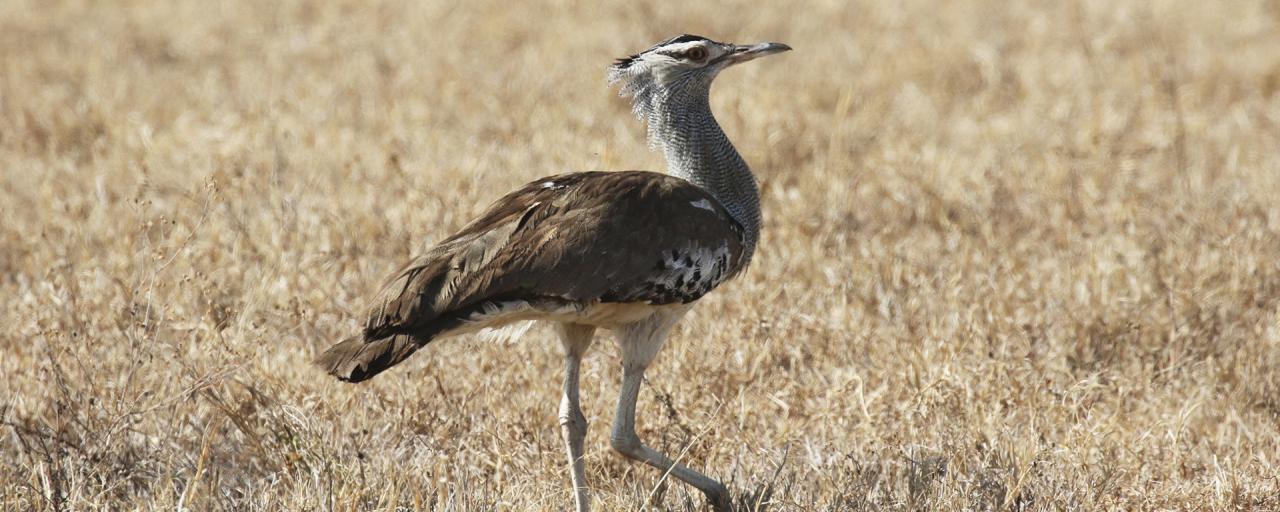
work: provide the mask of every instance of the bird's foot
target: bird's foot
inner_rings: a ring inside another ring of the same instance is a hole
[[[727,488],[722,485],[718,485],[710,491],[706,492],[706,496],[712,507],[715,512],[733,512],[732,498]]]

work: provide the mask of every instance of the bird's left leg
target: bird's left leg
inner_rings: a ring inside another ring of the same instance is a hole
[[[721,483],[670,459],[665,455],[645,445],[635,432],[635,408],[644,372],[664,342],[671,328],[684,312],[680,311],[671,318],[658,318],[621,330],[618,338],[623,360],[623,378],[619,400],[610,438],[612,447],[624,456],[647,464],[670,474],[702,491],[718,512],[730,509],[730,496],[726,487]]]
[[[590,507],[590,499],[586,483],[583,456],[587,422],[580,408],[579,397],[579,371],[582,358],[592,341],[595,327],[578,324],[558,323],[557,330],[565,349],[565,366],[564,385],[559,414],[559,418],[566,447],[577,512],[587,512]]]

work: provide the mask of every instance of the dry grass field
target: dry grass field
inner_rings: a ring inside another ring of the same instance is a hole
[[[362,386],[342,385],[307,364],[316,352],[359,328],[366,294],[404,259],[449,234],[503,193],[531,179],[568,170],[666,169],[644,142],[644,130],[603,79],[610,60],[685,31],[732,42],[783,41],[796,51],[726,71],[713,89],[713,109],[761,180],[766,227],[751,271],[701,301],[651,367],[639,406],[641,437],[729,484],[740,503],[772,510],[1280,510],[1280,1],[870,2],[597,4],[593,2],[228,1],[10,0],[0,3],[0,461],[0,510],[564,510],[572,501],[557,422],[562,353],[550,330],[535,327],[518,341],[460,338],[432,344],[405,364]],[[609,451],[607,434],[620,378],[616,350],[606,339],[583,364],[588,474],[601,510],[701,510],[703,497]]]

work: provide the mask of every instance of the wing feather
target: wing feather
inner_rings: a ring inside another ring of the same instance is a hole
[[[678,178],[650,171],[572,173],[537,180],[495,202],[483,215],[427,253],[410,261],[390,278],[373,299],[364,335],[367,340],[432,331],[431,325],[444,321],[457,322],[457,315],[486,303],[517,300],[554,300],[582,304],[598,302],[636,302],[663,303],[692,301],[737,272],[742,253],[742,231],[715,199],[699,187]]]

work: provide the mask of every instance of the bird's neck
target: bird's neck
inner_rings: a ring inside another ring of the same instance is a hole
[[[717,199],[744,229],[744,264],[751,258],[758,239],[761,221],[759,191],[756,180],[749,167],[734,147],[713,116],[706,94],[695,94],[685,98],[675,97],[655,103],[660,106],[649,116],[650,141],[662,147],[668,164],[668,173],[687,180],[704,189]]]

